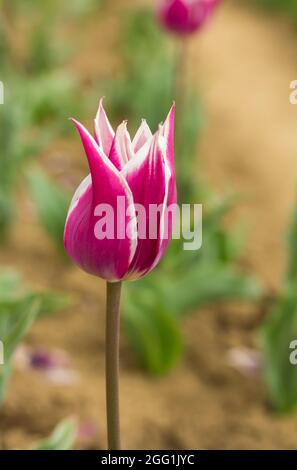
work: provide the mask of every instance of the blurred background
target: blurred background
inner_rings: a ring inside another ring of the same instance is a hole
[[[208,23],[185,39],[166,31],[158,19],[159,0],[45,0],[41,2],[14,0],[0,1],[0,79],[4,85],[4,104],[0,106],[0,339],[4,344],[4,365],[0,365],[0,449],[60,448],[103,449],[106,441],[104,364],[105,282],[85,274],[68,260],[63,249],[63,228],[71,195],[89,170],[81,145],[68,117],[75,116],[91,129],[100,97],[105,95],[105,107],[114,127],[127,118],[132,136],[143,116],[154,131],[164,119],[174,98],[177,106],[176,141],[176,165],[180,202],[203,203],[203,247],[197,252],[184,252],[180,241],[173,241],[160,267],[142,281],[125,285],[122,309],[121,392],[123,447],[133,449],[295,449],[297,438],[297,366],[291,360],[297,338],[297,108],[289,103],[290,83],[297,78],[297,6],[291,0],[222,0]]]

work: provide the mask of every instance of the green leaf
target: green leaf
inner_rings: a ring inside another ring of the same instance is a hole
[[[297,25],[297,5],[295,0],[253,0],[253,3],[264,9],[266,9],[269,14],[273,13],[276,14],[286,14],[290,20],[294,22],[295,25]]]
[[[11,362],[13,354],[17,347],[31,327],[38,314],[39,303],[38,300],[31,296],[28,296],[23,299],[13,301],[11,300],[7,305],[7,301],[0,302],[0,340],[2,341],[4,350],[4,365],[0,365],[0,404],[3,402],[6,392],[11,371]]]
[[[124,321],[125,329],[131,344],[144,368],[153,375],[161,375],[169,372],[180,357],[182,352],[182,342],[179,321],[174,317],[155,293],[145,288],[139,289],[130,284],[126,285],[125,294]]]
[[[180,275],[180,278],[168,284],[168,300],[170,305],[182,314],[193,309],[200,308],[205,305],[225,301],[230,299],[255,301],[259,298],[261,291],[259,284],[253,278],[243,275],[233,268],[222,264],[198,263],[190,269]]]
[[[7,239],[10,227],[11,227],[14,217],[13,199],[9,191],[6,192],[0,191],[0,243],[3,243]]]
[[[288,236],[288,268],[287,277],[289,281],[297,281],[297,205],[296,203],[292,216],[291,224],[289,229]]]
[[[45,440],[41,441],[37,443],[33,446],[32,450],[69,450],[73,448],[75,442],[77,431],[77,425],[73,419],[68,419],[61,422],[55,429],[49,438]]]
[[[38,315],[43,316],[52,314],[64,309],[70,306],[71,300],[69,296],[62,294],[51,292],[46,293],[40,293],[36,295],[40,302]]]
[[[59,132],[67,130],[71,131],[71,127],[65,116],[70,116],[82,109],[82,103],[78,103],[75,98],[78,92],[79,84],[74,77],[56,72],[34,76],[24,84],[26,87],[24,91],[24,86],[18,90],[18,96],[21,104],[27,111],[27,120],[30,127],[37,124],[39,126],[45,124],[45,129],[50,129],[50,136],[57,131]],[[42,134],[42,139],[45,140],[44,129]],[[58,130],[56,128],[58,123]]]
[[[45,176],[42,172],[36,170],[30,172],[29,179],[30,190],[34,201],[36,205],[40,222],[46,233],[50,236],[60,253],[64,255],[63,242],[63,235],[65,222],[70,200],[69,196],[62,191]]]
[[[38,316],[45,315],[64,308],[69,305],[69,298],[63,295],[52,293],[40,293],[32,291],[27,291],[23,286],[21,277],[15,271],[5,271],[0,273],[0,338],[4,347],[4,365],[0,365],[0,403],[3,401],[6,391],[10,376],[11,366],[11,361],[15,350],[31,327]]]
[[[274,406],[281,412],[288,412],[297,408],[297,374],[296,365],[291,364],[289,359],[291,353],[290,346],[291,342],[297,339],[297,291],[296,286],[290,286],[286,292],[278,301],[262,327],[260,331],[260,342],[263,350],[264,360],[264,373],[267,386]]]
[[[0,271],[0,302],[8,298],[14,298],[18,297],[23,290],[22,285],[22,281],[21,277],[19,273],[13,270],[6,270],[4,271]]]
[[[16,348],[32,325],[38,314],[39,302],[36,298],[29,296],[21,301],[17,301],[13,309],[9,312],[0,312],[1,321],[0,334],[1,339],[4,345],[4,351],[5,361],[9,361]],[[3,326],[5,323],[5,329]]]
[[[0,311],[5,303],[8,309],[8,305],[15,305],[16,301],[23,299],[26,297],[35,298],[39,303],[38,316],[48,315],[66,308],[71,304],[71,300],[69,296],[61,293],[53,292],[39,292],[25,289],[20,274],[12,270],[0,271]]]

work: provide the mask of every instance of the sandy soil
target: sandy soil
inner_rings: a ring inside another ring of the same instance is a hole
[[[297,37],[287,26],[231,4],[224,7],[203,37],[197,37],[191,45],[192,75],[194,81],[204,92],[208,121],[201,145],[200,155],[207,178],[219,190],[237,189],[243,196],[235,215],[252,224],[246,259],[248,266],[262,277],[269,288],[277,287],[284,265],[284,257],[282,240],[295,193],[297,146],[295,135],[296,109],[288,104],[288,84],[296,77],[294,65],[297,49]],[[138,368],[123,336],[121,355],[122,369],[121,373],[122,423],[124,447],[153,449],[222,448],[295,448],[297,439],[297,417],[278,417],[269,407],[264,388],[258,378],[243,376],[228,365],[226,357],[231,346],[255,346],[255,329],[262,315],[262,308],[256,309],[236,305],[201,311],[186,318],[183,327],[185,335],[185,359],[168,377],[156,380],[146,376]],[[95,423],[97,433],[86,441],[78,441],[77,448],[105,448],[104,379],[104,287],[102,282],[89,277],[72,266],[56,260],[51,247],[38,228],[30,203],[26,202],[9,246],[0,253],[0,265],[9,264],[21,269],[29,283],[45,288],[60,288],[74,295],[76,300],[72,308],[58,315],[40,320],[28,337],[27,344],[67,350],[79,378],[72,387],[51,385],[35,372],[25,373],[17,369],[13,376],[6,405],[0,414],[1,448],[26,448],[36,439],[46,436],[59,420],[70,415],[76,415],[84,423]],[[76,141],[62,145],[44,159],[54,169],[55,158],[64,165],[58,170],[78,182],[85,169]],[[86,51],[96,50],[96,40],[110,24],[117,25],[113,12],[94,33],[90,25],[92,41],[85,37],[80,54],[74,65],[77,71],[84,61],[86,84],[92,83],[91,75],[102,66],[90,60]],[[107,54],[111,64],[117,63]]]

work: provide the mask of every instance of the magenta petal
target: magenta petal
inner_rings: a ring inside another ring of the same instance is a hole
[[[143,237],[138,239],[138,244],[135,255],[129,268],[128,278],[140,277],[148,272],[154,264],[159,255],[160,243],[160,235],[161,229],[160,225],[161,217],[161,212],[157,213],[155,228],[155,239],[151,237],[149,230],[152,225],[153,219],[150,213],[150,209],[151,205],[159,206],[162,205],[166,196],[166,167],[169,168],[164,159],[160,144],[162,138],[159,130],[154,137],[150,145],[144,146],[136,157],[126,165],[123,171],[125,177],[133,194],[134,203],[137,211],[137,205],[141,204],[145,210],[145,217],[143,221],[138,220],[138,234],[143,230],[143,223],[145,228]]]
[[[87,272],[111,281],[119,280],[125,275],[136,250],[137,241],[133,235],[136,231],[135,211],[131,210],[129,215],[122,213],[122,217],[118,220],[117,213],[118,197],[121,197],[125,205],[133,207],[133,196],[124,178],[104,154],[88,131],[79,122],[74,121],[80,135],[88,160],[92,179],[91,183],[85,180],[82,184],[83,189],[79,188],[77,195],[70,208],[66,223],[64,239],[65,248],[72,260]],[[95,216],[95,209],[100,204],[108,205],[113,211],[109,220],[113,227],[113,239],[107,237],[99,240],[95,235],[95,228],[98,221],[98,214]],[[118,237],[117,233],[121,234],[122,240]],[[128,234],[125,228],[129,227]]]
[[[107,156],[109,155],[114,138],[115,134],[106,114],[103,105],[103,99],[101,98],[99,105],[98,111],[95,120],[95,137],[96,141],[101,148]]]

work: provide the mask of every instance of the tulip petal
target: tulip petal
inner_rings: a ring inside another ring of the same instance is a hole
[[[165,159],[165,193],[162,212],[160,218],[160,227],[158,241],[157,251],[157,255],[155,259],[147,272],[150,272],[159,262],[166,250],[168,246],[171,237],[175,212],[170,212],[169,211],[167,215],[167,210],[171,205],[176,204],[177,200],[176,195],[176,188],[175,179],[172,174],[169,166]]]
[[[92,185],[92,181],[91,174],[89,174],[80,184],[75,192],[69,207],[68,216],[67,216],[68,218],[70,214],[75,208],[78,205],[79,201],[84,194],[84,193],[88,191]]]
[[[168,208],[177,203],[177,193],[175,172],[174,159],[174,133],[175,111],[175,104],[173,104],[163,126],[161,126],[161,133],[164,140],[162,143],[161,149],[163,152],[163,157],[165,161],[165,171],[166,189],[163,206],[164,208]],[[172,232],[174,217],[174,213],[167,215],[165,211],[162,212],[160,224],[161,229],[160,233],[158,249],[158,255],[151,269],[153,269],[158,263],[167,248],[169,241],[169,237]]]
[[[122,172],[126,179],[133,194],[134,203],[142,205],[145,211],[145,221],[138,220],[138,230],[141,231],[140,222],[145,223],[145,239],[138,239],[138,244],[134,258],[129,268],[128,279],[140,277],[148,272],[154,264],[159,254],[161,226],[160,225],[163,211],[156,213],[155,225],[155,239],[150,238],[150,228],[153,221],[149,208],[161,206],[166,198],[167,191],[166,184],[168,184],[170,171],[169,165],[165,164],[164,153],[161,148],[163,138],[158,131],[155,135],[150,146],[148,144],[143,147],[137,156],[126,165]],[[166,166],[168,171],[166,177]]]
[[[172,172],[174,172],[174,134],[175,112],[175,104],[173,104],[164,123],[161,127],[162,131],[161,132],[163,136],[165,139],[166,146],[165,155],[167,158]]]
[[[161,133],[165,140],[164,157],[167,162],[169,166],[171,175],[170,179],[168,183],[168,203],[169,205],[176,202],[177,197],[176,184],[175,170],[174,159],[174,135],[175,113],[175,104],[173,104],[166,119],[164,123],[161,127]]]
[[[119,171],[127,164],[129,160],[133,158],[135,154],[132,147],[131,139],[129,133],[127,129],[127,122],[125,121],[117,128],[116,132],[109,155],[110,160]]]
[[[94,139],[80,123],[73,120],[79,132],[88,160],[91,174],[92,184],[86,184],[86,180],[81,184],[71,208],[66,223],[64,240],[66,250],[71,258],[85,271],[111,281],[119,280],[124,276],[135,254],[137,243],[135,234],[137,229],[132,193],[126,181],[103,152]],[[113,211],[110,223],[114,230],[114,238],[98,239],[95,235],[95,228],[99,218],[95,214],[95,209],[100,204],[108,204]],[[129,213],[123,212],[118,219],[117,212],[118,197],[124,198],[125,207],[132,207]],[[120,232],[122,238],[117,237]],[[127,233],[126,226],[129,229]]]
[[[132,147],[135,153],[137,153],[143,146],[143,145],[153,137],[152,133],[146,121],[146,120],[143,119],[141,124],[132,142]]]
[[[103,99],[101,98],[99,105],[98,111],[94,122],[95,126],[95,138],[98,144],[102,149],[107,156],[109,155],[114,138],[115,134],[106,114],[103,105]]]

